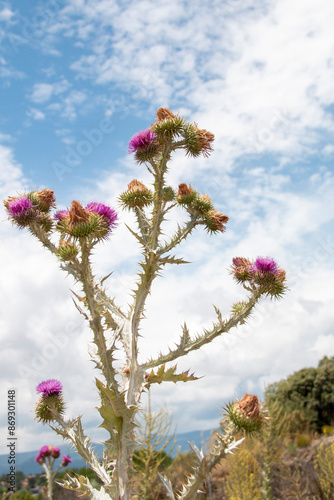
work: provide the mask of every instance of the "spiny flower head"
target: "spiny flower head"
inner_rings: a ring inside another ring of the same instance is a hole
[[[197,196],[197,192],[189,185],[189,186],[185,183],[181,183],[178,187],[178,191],[176,199],[179,204],[182,205],[189,206],[195,200]]]
[[[60,394],[62,391],[62,383],[54,379],[49,379],[49,380],[41,382],[36,388],[37,392],[43,393],[43,396],[49,396],[53,394]]]
[[[91,202],[84,208],[80,202],[73,200],[70,209],[57,212],[54,217],[58,221],[57,230],[63,233],[63,240],[67,240],[66,234],[76,238],[91,238],[102,239],[108,236],[110,232],[116,225],[118,216],[115,210],[105,204],[97,202]],[[71,248],[67,245],[61,244],[58,253],[62,260],[68,260],[77,254],[75,247]],[[67,252],[69,249],[69,255]]]
[[[62,458],[61,464],[64,468],[65,467],[70,463],[72,463],[72,460],[69,455],[64,455]]]
[[[258,257],[254,262],[250,268],[251,280],[253,283],[259,286],[259,291],[266,294],[277,298],[281,297],[286,290],[286,284],[285,286],[286,276],[285,271],[278,266],[274,259],[267,257]]]
[[[51,451],[49,450],[49,446],[46,445],[42,447],[41,448],[39,452],[39,454],[45,456],[43,457],[49,456],[51,455]]]
[[[159,108],[156,114],[157,116],[157,121],[160,122],[167,119],[173,119],[177,118],[175,114],[173,114],[173,112],[167,108]]]
[[[198,129],[197,124],[188,124],[184,128],[183,133],[186,143],[185,147],[187,156],[199,157],[201,154],[205,157],[208,157],[213,150],[212,144],[214,140],[214,134],[204,129]]]
[[[35,193],[32,193],[32,196],[36,196],[38,200],[38,208],[43,212],[47,212],[49,211],[51,207],[55,208],[55,203],[56,199],[54,195],[54,190],[44,189]]]
[[[252,395],[245,393],[243,398],[235,403],[230,404],[225,407],[225,412],[228,418],[236,429],[238,431],[243,431],[247,434],[252,435],[260,431],[261,428],[265,419],[263,411],[262,412],[263,405],[260,405],[256,395]]]
[[[201,152],[204,157],[208,157],[211,153],[213,150],[212,144],[214,140],[215,136],[210,132],[204,129],[197,129],[197,134],[199,146],[199,148]]]
[[[57,252],[58,257],[63,261],[67,261],[72,259],[76,257],[79,252],[79,250],[75,244],[64,240],[61,240]]]
[[[286,278],[286,272],[278,266],[274,259],[267,257],[258,257],[254,262],[242,257],[235,257],[232,262],[231,272],[238,283],[245,282],[247,281],[261,293],[278,298],[283,295],[287,288],[285,284]]]
[[[255,261],[251,268],[253,274],[254,273],[259,273],[277,275],[279,270],[277,263],[272,258],[266,257],[258,257]]]
[[[146,190],[146,191],[148,190],[146,186],[142,183],[136,179],[133,179],[128,185],[128,192],[132,191],[133,192],[141,192]]]
[[[223,232],[225,232],[226,228],[225,224],[228,222],[229,218],[228,216],[223,214],[224,213],[219,212],[214,209],[210,209],[205,215],[205,220],[208,231],[214,233],[218,231]]]
[[[41,465],[45,463],[45,456],[40,454],[40,452],[35,458],[35,462],[40,464]]]
[[[60,449],[59,447],[55,447],[51,445],[50,447],[49,445],[49,450],[52,457],[52,458],[57,459],[60,455]]]
[[[157,142],[156,140],[157,136],[155,132],[151,131],[150,129],[146,129],[135,134],[130,140],[128,149],[129,153],[134,153],[140,150],[146,150],[153,146],[157,146]]]
[[[29,211],[32,207],[33,205],[32,201],[25,196],[20,196],[22,197],[12,199],[8,204],[8,211],[10,216],[13,217],[19,217],[23,215],[28,215]]]
[[[234,275],[234,277],[238,283],[239,283],[251,280],[251,275],[252,263],[249,259],[242,257],[236,257],[232,259],[232,264],[230,272]]]
[[[54,421],[56,414],[61,415],[63,414],[65,408],[65,404],[62,397],[62,384],[58,381],[54,379],[50,379],[42,382],[36,387],[37,392],[43,393],[42,394],[36,406],[36,418],[40,421],[44,423]]]
[[[89,214],[83,207],[79,201],[73,200],[70,208],[68,213],[69,223],[72,227],[80,223],[85,222],[89,219]]]
[[[118,216],[116,211],[110,207],[102,203],[96,202],[90,202],[85,208],[86,211],[95,213],[100,215],[107,221],[109,228],[113,228],[115,227],[117,222]]]
[[[153,201],[153,195],[152,191],[148,189],[145,185],[136,179],[133,179],[128,185],[127,191],[121,194],[119,198],[124,207],[129,209],[134,208],[142,208],[150,205]]]
[[[61,211],[57,211],[54,215],[54,219],[58,221],[62,220],[64,218],[69,214],[68,210],[59,210]]]

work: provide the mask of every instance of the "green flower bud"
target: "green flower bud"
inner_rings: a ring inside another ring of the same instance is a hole
[[[164,201],[169,202],[167,201],[172,201],[174,200],[176,196],[174,191],[172,187],[168,186],[169,187],[164,187],[162,190],[162,196]]]
[[[36,406],[36,410],[35,411],[36,415],[36,419],[44,424],[50,422],[54,421],[57,414],[63,416],[65,409],[65,404],[61,394],[54,393],[48,396],[42,395]]]
[[[75,258],[79,251],[75,244],[67,242],[62,240],[58,249],[57,254],[59,258],[63,261],[67,261],[72,259]]]

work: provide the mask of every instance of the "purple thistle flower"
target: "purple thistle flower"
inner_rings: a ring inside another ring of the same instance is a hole
[[[70,463],[72,463],[72,459],[68,456],[64,455],[62,458],[61,464],[64,468],[65,467]]]
[[[49,379],[51,380],[44,381],[39,384],[36,388],[37,392],[41,392],[45,397],[49,396],[53,394],[60,394],[62,390],[62,384],[58,381],[53,379]]]
[[[28,211],[32,208],[32,201],[27,198],[27,197],[23,196],[19,198],[17,198],[9,202],[8,207],[9,212],[11,217],[19,217],[22,215],[27,215]]]
[[[264,274],[268,274],[277,275],[279,271],[278,265],[277,264],[272,258],[266,257],[267,258],[262,257],[258,257],[255,261],[251,268],[252,273],[256,273],[259,272]]]
[[[90,202],[85,208],[85,210],[91,212],[96,213],[102,216],[107,219],[109,227],[112,228],[116,226],[116,223],[118,216],[116,211],[110,207],[102,203],[96,202]]]
[[[67,211],[69,210],[61,210],[55,213],[57,214],[54,215],[54,219],[58,221],[62,219],[67,216],[69,212]]]
[[[50,454],[49,446],[46,446],[46,445],[42,447],[39,452],[39,455],[43,456],[43,457],[51,455]]]
[[[52,448],[51,452],[51,456],[55,459],[59,457],[60,455],[60,448],[58,447],[50,447]]]
[[[157,137],[156,133],[151,131],[150,129],[146,129],[146,130],[136,133],[131,139],[129,143],[128,151],[129,153],[133,153],[140,149],[153,145],[157,145],[156,138]]]
[[[45,457],[43,455],[39,454],[35,457],[35,462],[40,464],[41,466],[45,461]]]

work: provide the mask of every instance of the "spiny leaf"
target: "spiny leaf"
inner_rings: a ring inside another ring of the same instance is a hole
[[[142,237],[140,236],[134,231],[126,224],[125,225],[127,228],[131,233],[140,243],[144,248],[148,248],[146,243]]]
[[[113,318],[108,310],[105,310],[103,313],[105,321],[105,323],[108,329],[116,330],[118,327],[118,325]]]
[[[133,413],[133,408],[128,408],[125,402],[124,394],[117,393],[113,388],[109,388],[105,386],[102,382],[95,378],[96,385],[100,393],[101,399],[101,407],[98,409],[102,417],[104,418],[104,413],[108,418],[108,415],[111,419],[110,423],[117,423],[119,418],[130,419]],[[109,422],[105,422],[100,426],[105,427]]]
[[[176,365],[167,369],[165,364],[160,366],[156,373],[153,369],[149,374],[146,374],[146,383],[147,381],[146,387],[153,383],[161,384],[162,382],[171,381],[175,383],[179,381],[185,382],[198,379],[198,377],[195,377],[193,373],[189,375],[189,370],[185,371],[181,373],[175,373],[176,371],[177,365]]]
[[[175,500],[175,497],[173,491],[172,484],[168,478],[163,476],[158,472],[159,479],[160,479],[166,490],[167,497],[171,500]]]
[[[189,264],[190,262],[185,260],[181,258],[177,258],[174,256],[167,256],[158,260],[161,265],[170,264]]]

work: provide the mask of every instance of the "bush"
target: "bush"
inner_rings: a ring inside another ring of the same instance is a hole
[[[305,435],[302,435],[298,436],[296,441],[297,447],[306,447],[310,445],[311,444],[311,440],[309,436]]]
[[[331,425],[333,423],[334,407],[334,357],[329,358],[325,356],[319,363],[317,368],[306,368],[298,371],[291,375],[286,379],[270,385],[266,392],[266,397],[267,401],[277,401],[279,405],[284,408],[285,413],[291,413],[296,412],[303,415],[306,421],[313,430],[321,431],[322,427]]]

